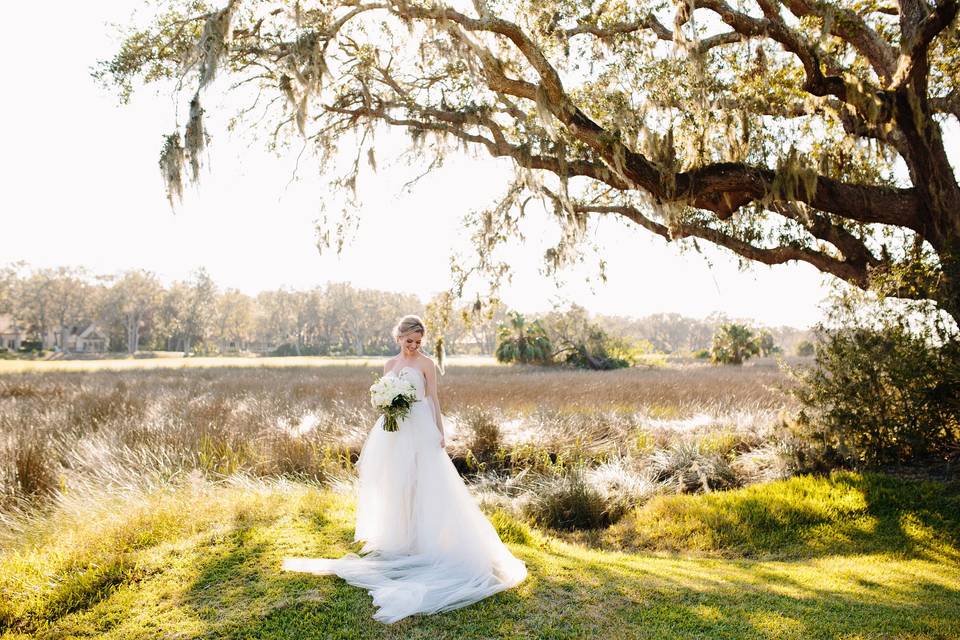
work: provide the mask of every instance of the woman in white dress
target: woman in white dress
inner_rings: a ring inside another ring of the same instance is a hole
[[[364,543],[359,555],[351,552],[339,558],[288,558],[283,560],[283,569],[320,574],[336,574],[349,583],[368,589],[377,608],[373,618],[389,624],[415,613],[433,613],[463,607],[522,582],[528,573],[525,564],[510,553],[475,501],[446,453],[443,418],[439,405],[435,362],[419,350],[426,329],[418,316],[406,315],[392,332],[400,347],[400,353],[384,363],[384,375],[402,376],[415,385],[417,400],[396,431],[384,431],[381,415],[366,438],[357,463],[359,484],[354,541]]]

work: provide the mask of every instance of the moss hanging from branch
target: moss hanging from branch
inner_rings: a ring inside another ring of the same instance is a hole
[[[768,198],[771,202],[803,200],[808,202],[812,200],[816,192],[817,182],[817,172],[804,163],[795,147],[791,146],[789,152],[779,161],[773,182],[770,187]]]
[[[164,137],[165,141],[160,157],[159,164],[164,181],[168,200],[172,209],[175,204],[174,200],[182,200],[183,186],[182,175],[185,157],[183,147],[181,143],[179,129]]]
[[[189,119],[185,129],[184,142],[186,158],[190,162],[192,180],[196,182],[199,178],[200,162],[201,153],[206,147],[209,137],[204,128],[202,116],[204,112],[200,104],[199,91],[191,99]]]
[[[218,68],[232,38],[232,20],[237,0],[231,0],[225,8],[213,14],[206,22],[199,42],[197,52],[200,59],[200,87],[206,87],[216,76]]]
[[[947,37],[930,49],[929,100],[912,87],[879,83],[897,47],[886,27],[877,31],[850,11],[810,3],[811,16],[791,16],[723,0],[669,0],[659,3],[566,3],[559,0],[500,4],[484,0],[445,6],[419,0],[252,3],[218,0],[221,11],[191,0],[161,18],[155,28],[134,32],[111,68],[121,84],[140,74],[150,80],[185,76],[184,63],[200,77],[182,92],[188,95],[229,72],[238,80],[229,90],[261,89],[268,99],[254,126],[285,135],[300,131],[318,144],[321,170],[337,172],[337,151],[362,128],[377,122],[408,129],[413,149],[437,167],[445,154],[462,147],[514,159],[519,172],[548,177],[563,238],[553,258],[563,259],[567,241],[582,235],[580,203],[627,201],[644,209],[641,227],[672,238],[700,236],[760,262],[804,260],[824,271],[861,283],[878,247],[897,243],[859,225],[881,224],[929,231],[939,257],[957,245],[951,214],[960,208],[955,176],[943,157],[935,114],[957,113],[947,98],[958,54]],[[184,160],[189,161],[195,181],[207,139],[201,99],[194,95],[182,139],[168,138],[160,161],[171,204],[182,190]],[[358,145],[350,174],[331,184],[356,198],[358,158],[375,168],[384,150]],[[781,205],[814,199],[810,216],[780,215]],[[910,171],[911,186],[901,185],[891,169],[899,152]],[[509,219],[507,213],[486,219],[486,235],[499,236]],[[508,199],[520,209],[539,192],[531,188]],[[932,294],[955,303],[960,286]],[[813,243],[839,241],[841,256]],[[747,233],[741,220],[750,219],[764,235]],[[244,115],[263,104],[259,94]],[[804,151],[785,153],[793,141]]]

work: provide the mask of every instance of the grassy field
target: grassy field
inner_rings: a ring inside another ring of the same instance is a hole
[[[598,372],[496,366],[489,361],[454,360],[441,380],[441,401],[456,430],[448,448],[484,509],[531,575],[521,586],[456,612],[409,618],[389,627],[373,621],[369,595],[339,579],[279,572],[282,556],[335,557],[353,549],[353,459],[374,418],[365,396],[381,360],[289,359],[276,366],[258,360],[170,366],[152,360],[90,361],[37,363],[0,376],[0,634],[4,638],[583,638],[960,638],[960,483],[906,481],[879,474],[836,472],[826,478],[794,473],[778,422],[791,408],[785,374],[770,362],[743,368],[694,365]]]
[[[688,504],[654,504],[657,517],[644,525],[648,537],[630,554],[566,542],[494,511],[490,516],[515,554],[527,563],[531,575],[520,586],[463,609],[433,616],[413,616],[388,627],[371,619],[373,608],[367,593],[334,577],[281,573],[278,568],[285,555],[333,557],[351,550],[353,503],[351,497],[300,483],[234,480],[216,485],[195,478],[164,494],[90,505],[79,503],[30,533],[29,544],[0,556],[3,638],[397,638],[819,638],[955,638],[960,617],[960,551],[958,547],[960,488],[894,480],[881,476],[844,473],[825,478],[800,477],[727,493],[723,500],[691,495]],[[670,538],[677,552],[663,553],[657,538]],[[766,504],[780,506],[765,517],[749,518]],[[704,534],[717,533],[706,546],[719,553],[704,553]]]
[[[152,352],[150,357],[95,357],[71,359],[12,359],[0,360],[0,374],[11,373],[64,371],[76,371],[80,372],[146,370],[161,368],[214,368],[237,367],[244,368],[263,367],[378,366],[386,359],[380,356],[354,357],[326,357],[318,356],[284,357],[227,356],[219,357],[185,357],[179,352]],[[453,356],[447,359],[450,366],[498,366],[494,358],[483,356]]]

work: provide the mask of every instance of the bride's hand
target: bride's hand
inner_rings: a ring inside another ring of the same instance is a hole
[[[443,434],[441,434],[440,439],[440,444],[441,448],[445,448],[445,438]]]

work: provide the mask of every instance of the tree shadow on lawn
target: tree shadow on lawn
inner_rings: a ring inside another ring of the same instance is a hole
[[[830,491],[842,492],[842,499],[852,500],[838,512],[792,491],[779,491],[741,490],[705,495],[668,497],[653,510],[642,507],[609,529],[558,535],[566,540],[605,550],[692,552],[708,557],[791,559],[870,553],[884,553],[906,558],[944,559],[960,564],[960,482],[906,481],[880,474],[839,473],[821,479]],[[664,520],[664,527],[657,524],[656,519]]]
[[[548,618],[555,631],[531,636],[557,638],[607,635],[634,638],[763,638],[767,637],[828,638],[857,634],[871,638],[910,634],[932,638],[949,637],[951,621],[960,618],[960,586],[951,578],[957,571],[928,563],[926,567],[894,560],[874,564],[856,557],[785,562],[666,557],[606,556],[602,562],[583,560],[580,550],[571,548],[526,558],[533,584],[525,588],[535,605],[528,611]],[[531,633],[545,627],[530,625]]]
[[[895,563],[881,568],[886,585],[865,567],[854,564],[834,571],[816,562],[780,563],[624,556],[598,559],[566,545],[552,552],[517,546],[514,551],[526,562],[531,575],[521,585],[465,608],[430,616],[413,616],[387,626],[372,619],[374,609],[366,590],[345,584],[339,577],[281,573],[275,563],[251,563],[247,551],[236,550],[211,561],[197,580],[194,604],[210,624],[210,638],[316,638],[345,640],[363,638],[481,638],[504,637],[567,639],[603,636],[614,638],[764,638],[769,637],[832,638],[847,634],[880,637],[908,634],[928,638],[947,637],[947,625],[936,621],[960,618],[960,590],[946,586],[945,577],[932,574],[919,578],[906,566]],[[257,554],[265,548],[258,544],[251,551]]]
[[[516,555],[527,563],[530,576],[522,585],[458,610],[428,616],[416,615],[387,626],[371,619],[375,609],[366,590],[349,585],[338,577],[281,572],[279,558],[290,553],[289,545],[279,544],[276,530],[240,522],[224,548],[204,562],[185,600],[207,624],[209,638],[359,639],[364,638],[513,638],[572,639],[603,635],[613,638],[831,638],[850,633],[873,638],[911,634],[918,638],[950,637],[946,620],[960,619],[960,590],[950,579],[951,565],[886,557],[814,557],[790,562],[602,553],[552,540],[540,545],[511,545]],[[296,521],[298,545],[308,540],[307,556],[336,557],[356,546],[352,542],[352,528],[343,515],[320,514],[301,514]]]

